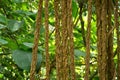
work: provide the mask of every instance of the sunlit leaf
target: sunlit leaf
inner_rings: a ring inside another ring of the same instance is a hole
[[[32,43],[24,42],[23,44],[28,47],[31,48],[32,48],[34,44]]]
[[[0,29],[2,29],[6,27],[5,25],[1,24],[0,25]]]
[[[3,78],[4,75],[2,74],[0,74],[0,78]]]
[[[73,17],[76,17],[77,12],[78,8],[77,3],[73,0],[72,3],[72,13]]]

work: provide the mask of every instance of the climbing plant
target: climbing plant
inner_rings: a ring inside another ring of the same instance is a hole
[[[120,76],[119,74],[120,70],[120,53],[119,55],[120,50],[119,28],[119,14],[120,0],[0,0],[0,58],[0,79],[3,80],[29,80],[27,79],[34,80],[74,80],[115,80],[115,79],[119,80]]]

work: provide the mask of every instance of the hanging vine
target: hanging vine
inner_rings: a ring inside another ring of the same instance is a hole
[[[71,80],[76,80],[75,71],[74,57],[74,43],[73,36],[74,38],[73,33],[73,29],[74,25],[73,27],[72,14],[72,0],[67,0],[67,15],[68,13],[67,22],[68,36],[69,43],[68,47],[69,45],[68,51],[69,49],[70,59],[70,63],[71,61],[70,66],[71,76]]]
[[[45,0],[45,45],[46,59],[46,80],[50,80],[50,64],[49,51],[49,26],[48,21],[49,23],[48,19],[49,21],[49,15],[48,6],[49,0]]]
[[[100,42],[101,46],[99,46],[101,49],[101,54],[103,55],[99,56],[99,57],[103,58],[101,60],[101,66],[99,68],[101,67],[100,75],[101,73],[100,77],[100,80],[106,80],[106,70],[107,66],[106,68],[107,62],[107,50],[106,49],[107,41],[106,37],[107,39],[107,32],[106,34],[107,25],[106,20],[107,22],[107,7],[106,9],[107,5],[106,6],[107,2],[106,0],[102,0],[101,2],[102,2],[101,6],[102,4],[101,18],[102,23],[101,28],[101,44]]]
[[[63,61],[62,61],[64,65],[63,66],[63,71],[64,75],[63,76],[63,80],[68,80],[69,76],[69,71],[68,58],[68,49],[69,51],[68,46],[68,35],[67,22],[67,16],[68,18],[67,11],[67,0],[63,0],[61,1],[62,15],[61,23],[62,25],[62,35],[61,40],[62,38],[62,51],[63,57]]]
[[[62,64],[63,66],[62,61],[62,56],[61,43],[61,33],[60,20],[60,1],[58,0],[54,0],[54,4],[55,16],[55,42],[56,50],[55,48],[56,58],[56,70],[57,76],[57,80],[63,80],[62,77],[63,79],[63,75]]]
[[[88,0],[88,20],[86,21],[88,21],[87,25],[87,29],[86,42],[86,53],[85,64],[86,62],[85,75],[84,80],[89,80],[90,64],[90,41],[91,31],[90,33],[91,29],[91,24],[92,10],[92,0]]]
[[[106,40],[107,36],[106,33],[107,25],[106,20],[107,22],[107,11],[106,4],[107,4],[106,0],[96,0],[96,6],[97,20],[97,41],[98,55],[98,67],[99,79],[102,80],[106,80],[106,72],[107,58],[107,54],[106,50],[107,51],[106,49],[107,45],[106,47],[107,43],[106,45],[107,41],[107,38]]]
[[[107,63],[107,78],[108,80],[112,79],[113,80],[114,76],[114,65],[113,56],[114,58],[113,49],[113,29],[111,33],[107,35],[107,40],[108,38],[107,42],[108,40],[107,45],[107,58],[108,56]],[[108,0],[107,7],[107,12],[108,18],[107,16],[108,26],[108,34],[110,32],[113,27],[112,26],[112,19],[111,21],[112,17],[112,0]],[[109,68],[108,69],[108,67],[109,67]]]
[[[39,35],[40,31],[40,27],[42,23],[42,12],[41,14],[42,10],[42,6],[43,0],[39,0],[38,11],[36,19],[36,26],[34,36],[34,45],[32,51],[32,59],[30,73],[30,80],[35,80],[35,73],[37,60],[37,55],[38,47]]]

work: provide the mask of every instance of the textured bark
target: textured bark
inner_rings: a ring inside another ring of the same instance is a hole
[[[107,5],[107,0],[102,0],[102,11],[101,15],[102,25],[102,29],[101,33],[102,31],[101,35],[102,34],[101,38],[101,42],[102,46],[98,46],[101,47],[102,60],[100,61],[102,61],[101,64],[102,64],[101,67],[101,72],[100,70],[101,75],[100,76],[101,80],[106,80],[106,70],[107,60],[107,56],[106,47],[107,43],[106,34],[107,22],[106,24],[107,18],[107,8],[105,7],[107,7],[106,3]]]
[[[35,73],[37,60],[37,55],[38,47],[39,35],[40,31],[40,27],[42,23],[41,24],[42,20],[42,14],[41,16],[42,12],[41,14],[42,10],[42,6],[43,0],[39,0],[38,11],[36,19],[36,27],[34,35],[34,45],[32,51],[32,59],[30,73],[30,80],[35,80]]]
[[[96,11],[97,15],[96,13],[97,21],[97,26],[96,24],[97,28],[97,41],[98,55],[98,74],[100,78],[101,74],[100,72],[101,70],[101,64],[102,66],[101,62],[102,58],[100,57],[102,56],[101,51],[101,47],[99,46],[103,46],[101,44],[101,35],[102,37],[101,32],[101,7],[100,3],[101,5],[101,0],[96,0]],[[100,80],[102,80],[101,78]]]
[[[89,80],[89,76],[90,66],[90,41],[91,31],[90,33],[91,29],[91,24],[92,10],[92,0],[88,0],[88,18],[87,29],[86,42],[86,51],[85,64],[85,75],[84,80]]]
[[[107,63],[107,79],[110,80],[114,80],[114,65],[113,56],[114,58],[113,49],[113,31],[108,35],[108,39],[107,42],[108,40],[107,44],[108,42],[107,51],[107,58],[108,56]],[[111,14],[112,10],[112,0],[108,0],[107,7],[108,15],[108,19],[107,17],[108,21],[108,33],[111,31],[112,27],[112,20],[111,22],[112,12]]]
[[[118,15],[119,17],[118,12],[118,7],[119,9],[118,4],[118,0],[116,0],[115,3],[115,24],[117,37],[117,54],[118,60],[117,73],[117,80],[120,80],[120,33],[119,28],[120,30],[119,25]]]
[[[62,41],[62,47],[63,61],[63,71],[64,75],[63,76],[63,80],[68,80],[69,78],[69,71],[68,58],[68,50],[69,52],[68,45],[68,35],[67,22],[67,16],[68,18],[67,11],[67,0],[62,0],[61,2],[62,14],[62,18],[61,22],[62,26],[62,39],[61,37]]]
[[[46,80],[50,80],[50,64],[49,51],[49,27],[48,20],[49,22],[49,17],[48,4],[49,0],[45,0],[45,46],[46,60]]]
[[[98,67],[99,79],[102,80],[106,80],[106,72],[107,58],[107,53],[106,46],[107,48],[106,44],[107,46],[106,42],[107,44],[106,34],[107,22],[106,24],[107,18],[107,13],[106,4],[106,0],[96,0],[96,6],[97,20],[97,41],[98,55]]]
[[[60,36],[61,32],[61,31],[60,27],[61,29],[60,24],[60,8],[59,4],[60,6],[60,1],[58,0],[54,0],[54,4],[55,16],[55,42],[56,50],[55,48],[56,56],[56,70],[57,76],[57,80],[63,80],[63,73],[62,66],[63,68],[62,63],[62,55],[63,55],[61,51],[61,34]]]
[[[70,77],[71,75],[71,80],[76,80],[75,74],[75,70],[74,57],[74,46],[73,33],[73,29],[74,25],[73,27],[72,14],[72,0],[67,0],[67,10],[68,14],[67,12],[68,16],[67,21],[68,35],[69,39],[68,37],[69,43],[68,47],[69,46],[68,50],[69,48],[70,60],[70,68],[71,73]]]
[[[56,64],[57,76],[57,80],[68,80],[70,79],[75,80],[75,72],[74,57],[74,51],[73,40],[74,42],[73,37],[73,29],[72,14],[72,0],[59,0],[61,1],[55,0],[54,4],[55,12],[55,34],[56,50]],[[70,75],[70,71],[71,73],[71,78]],[[69,63],[70,61],[70,65]]]

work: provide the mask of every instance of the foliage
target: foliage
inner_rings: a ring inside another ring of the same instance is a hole
[[[33,43],[34,36],[33,36],[35,25],[35,21],[37,10],[38,0],[0,0],[0,46],[0,79],[5,80],[9,79],[10,80],[24,80],[29,78],[29,72],[31,61],[31,55],[32,51]],[[84,59],[86,54],[85,51],[84,41],[83,41],[81,25],[80,21],[77,21],[79,22],[75,25],[74,26],[74,45],[75,51],[74,49],[75,55],[75,68],[77,76],[77,80],[82,80],[84,76],[85,63]],[[50,37],[49,43],[50,47],[49,52],[50,50],[50,56],[52,68],[51,76],[51,80],[54,80],[56,76],[55,67],[54,60],[55,62],[55,53],[54,48],[55,50],[54,23],[55,25],[54,19],[53,0],[51,0],[49,6],[49,14],[50,18],[49,19],[50,33],[49,37]],[[91,58],[90,65],[91,63],[90,70],[91,71],[90,75],[93,75],[97,70],[97,57],[96,44],[97,46],[96,39],[96,21],[95,10],[94,12],[95,7],[93,6],[92,26],[91,37]],[[40,33],[38,56],[38,60],[37,71],[36,75],[40,74],[39,73],[39,70],[42,74],[41,73],[40,78],[44,78],[45,76],[45,58],[44,51],[45,45],[44,47],[45,37],[45,33],[44,26],[42,26]],[[72,8],[73,16],[74,25],[76,23],[78,18],[79,18],[79,6],[76,0],[73,0]],[[88,3],[84,2],[83,7],[83,12],[82,17],[84,21],[85,31],[86,34],[87,16],[87,4]],[[96,74],[95,77],[94,76],[93,80],[98,80],[98,76]],[[42,14],[43,18],[42,19],[44,25],[44,13]],[[116,43],[114,47],[116,48]],[[41,72],[40,70],[41,68]]]
[[[30,71],[31,62],[32,58],[32,54],[30,52],[26,52],[22,50],[15,50],[12,55],[13,58],[15,62],[18,66],[19,67],[22,69],[29,71]],[[38,54],[37,66],[36,66],[38,71],[39,67],[40,69],[40,64],[42,60],[42,58],[40,54]]]

